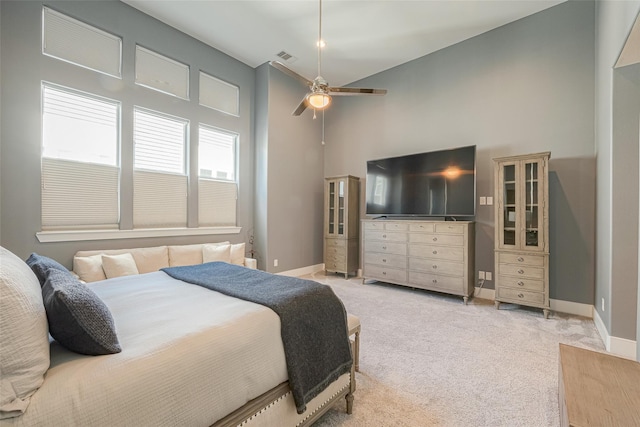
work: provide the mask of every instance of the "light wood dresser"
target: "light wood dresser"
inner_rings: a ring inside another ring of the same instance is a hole
[[[474,290],[474,271],[475,227],[473,222],[462,221],[384,220],[362,220],[363,238],[363,282],[367,279],[373,279],[389,283],[463,296],[465,305]]]
[[[565,427],[584,427],[588,426],[609,427],[621,427],[640,426],[640,363],[611,355],[560,344],[559,357],[558,395],[560,411],[560,426]]]
[[[496,207],[495,212],[495,304],[498,309],[501,302],[512,303],[541,308],[546,319],[549,314],[550,303],[549,294],[549,240],[548,165],[550,153],[546,152],[527,155],[506,157],[494,159]]]
[[[350,272],[356,274],[359,263],[359,191],[360,181],[358,177],[348,175],[325,178],[324,221],[324,256],[325,272],[343,273],[347,279]]]

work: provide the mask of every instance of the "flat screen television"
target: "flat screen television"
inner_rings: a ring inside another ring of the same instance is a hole
[[[367,161],[366,198],[366,215],[375,216],[387,216],[462,217],[475,216],[476,170],[476,145],[463,147]]]

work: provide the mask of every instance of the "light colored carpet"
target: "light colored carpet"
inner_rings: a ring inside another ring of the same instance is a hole
[[[338,405],[322,417],[316,425],[321,427],[336,426],[559,426],[559,411],[557,397],[559,342],[602,351],[604,346],[591,319],[554,313],[545,321],[541,310],[503,304],[498,311],[490,300],[472,299],[466,307],[462,298],[379,283],[362,285],[361,279],[344,280],[341,276],[318,273],[306,278],[330,285],[345,304],[347,311],[360,317],[362,327],[360,361],[353,415],[346,415],[344,405]]]

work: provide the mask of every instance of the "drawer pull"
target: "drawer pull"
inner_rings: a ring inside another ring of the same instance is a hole
[[[519,282],[518,280],[517,285],[522,286],[524,286],[524,282],[520,281]]]
[[[432,281],[433,283],[437,283],[437,279],[433,279]]]
[[[385,246],[382,247],[383,250],[386,250],[387,248],[386,244]]]
[[[385,264],[387,261],[386,259],[382,259],[382,260]]]
[[[437,241],[437,237],[434,237],[433,240],[435,243]]]
[[[519,274],[524,274],[524,270],[520,269],[518,271]]]
[[[383,234],[382,237],[385,238],[388,236],[385,234]]]
[[[437,252],[435,249],[433,252],[434,255],[438,253]]]
[[[437,269],[438,268],[437,265],[433,265],[432,267],[433,269]]]
[[[525,258],[519,257],[518,256],[517,261],[522,262],[525,260],[523,259]]]
[[[385,275],[388,273],[385,271],[383,271],[382,274]]]
[[[517,296],[520,298],[524,298],[524,295],[521,293],[520,292]]]

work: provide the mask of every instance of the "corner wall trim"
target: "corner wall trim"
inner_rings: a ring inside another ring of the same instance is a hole
[[[593,314],[594,322],[597,330],[605,345],[605,349],[609,352],[618,356],[632,360],[636,360],[636,342],[632,340],[612,336],[611,337],[598,312],[594,307]]]

